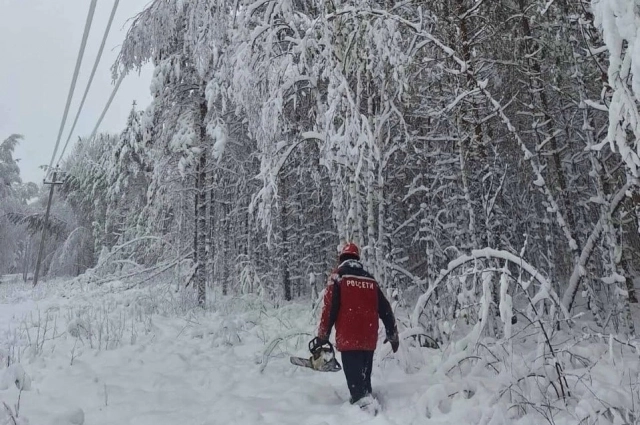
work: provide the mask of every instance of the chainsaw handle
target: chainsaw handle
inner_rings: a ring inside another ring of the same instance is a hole
[[[309,351],[313,354],[320,348],[326,345],[328,345],[328,346],[333,353],[335,351],[334,350],[333,346],[330,341],[326,340],[322,340],[318,337],[314,337],[308,344]]]

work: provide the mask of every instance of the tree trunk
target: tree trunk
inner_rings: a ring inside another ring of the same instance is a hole
[[[477,102],[472,96],[467,103],[469,107],[461,109],[457,125],[462,134],[459,143],[460,164],[462,185],[469,216],[469,231],[472,243],[478,249],[485,245],[483,238],[485,233],[479,227],[484,222],[479,215],[482,213],[478,205],[478,200],[483,198],[481,193],[482,185],[482,180],[479,176],[486,167],[485,161],[486,155],[481,121],[478,110]],[[461,56],[471,71],[473,70],[472,57],[472,43],[466,15],[467,9],[464,0],[456,0],[457,15],[462,17],[457,24],[457,32],[460,38]],[[470,72],[465,76],[467,89],[471,90],[476,83]]]
[[[228,261],[229,253],[229,242],[230,236],[229,232],[230,228],[229,224],[230,206],[226,201],[222,206],[223,210],[224,229],[223,234],[223,242],[222,255],[220,260],[222,261],[222,289],[223,295],[227,295],[229,287],[229,265]]]
[[[627,263],[627,261],[623,253],[620,263],[621,268],[622,266],[623,272],[625,277],[626,289],[628,293],[629,302],[632,303],[637,304],[638,300],[634,284],[633,279],[630,274],[630,269]]]
[[[209,207],[207,216],[208,218],[208,230],[206,243],[207,259],[207,269],[209,274],[208,279],[211,282],[215,282],[214,266],[215,262],[215,246],[214,239],[215,217],[215,203],[214,205],[215,192],[213,188],[214,173],[210,172],[209,184],[211,188],[209,192]]]
[[[281,202],[280,215],[281,237],[281,258],[280,260],[282,277],[283,291],[283,296],[286,301],[290,301],[292,297],[290,274],[289,247],[288,211],[288,196],[286,178],[282,177],[280,185]]]
[[[529,65],[532,72],[528,72],[531,86],[530,91],[531,98],[535,98],[538,92],[542,111],[544,118],[544,122],[551,126],[550,131],[546,134],[540,134],[540,127],[534,128],[540,144],[544,139],[540,136],[549,137],[549,142],[552,154],[552,162],[555,174],[556,192],[563,201],[568,225],[573,233],[575,226],[575,219],[573,213],[570,197],[566,195],[567,187],[567,181],[562,164],[557,138],[554,134],[555,130],[553,126],[554,120],[550,111],[548,98],[545,88],[540,80],[542,77],[542,70],[539,62],[535,56],[540,47],[532,32],[526,12],[528,6],[524,0],[519,0],[519,4],[522,15],[521,23],[522,21],[523,34],[526,40],[525,45],[528,59],[524,62]]]
[[[23,264],[23,281],[27,283],[28,277],[28,272],[30,263],[31,245],[31,238],[27,236],[25,247],[24,257]]]
[[[199,200],[199,184],[200,166],[197,162],[196,167],[195,183],[196,191],[194,198],[194,224],[193,247],[193,252],[192,256],[193,260],[193,263],[197,265],[199,259],[198,256],[198,222]]]
[[[206,144],[206,127],[204,123],[207,111],[206,101],[204,99],[200,102],[198,128],[199,144],[202,150],[199,160],[198,184],[197,191],[198,200],[197,217],[197,254],[198,260],[196,272],[196,280],[198,295],[198,304],[203,307],[206,302],[207,262],[207,193],[206,187],[207,177],[207,154],[208,150]]]

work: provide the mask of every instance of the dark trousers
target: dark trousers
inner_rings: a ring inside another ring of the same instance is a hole
[[[341,354],[343,364],[343,368],[351,397],[350,403],[354,403],[372,392],[371,381],[371,376],[374,351],[343,351]]]

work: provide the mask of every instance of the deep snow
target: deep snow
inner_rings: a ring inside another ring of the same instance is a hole
[[[33,324],[39,316],[42,329],[46,314],[58,320],[56,335],[50,330],[42,352],[34,353],[26,338],[18,338],[12,349],[22,351],[21,363],[33,382],[31,390],[21,393],[19,414],[31,424],[113,424],[158,425],[182,423],[189,424],[336,424],[370,422],[375,424],[412,423],[414,412],[410,407],[419,392],[424,392],[427,384],[416,376],[413,380],[379,368],[374,373],[374,386],[389,409],[374,419],[347,403],[348,395],[342,373],[321,373],[294,368],[277,347],[261,373],[266,334],[278,327],[264,311],[262,327],[252,323],[252,312],[225,317],[224,313],[188,314],[188,319],[153,314],[150,325],[143,323],[148,312],[142,313],[141,322],[127,324],[119,347],[97,350],[97,336],[91,350],[86,333],[84,343],[75,337],[90,325],[89,315],[69,319],[69,312],[78,312],[86,305],[95,310],[108,306],[126,310],[128,296],[105,289],[66,295],[47,284],[31,293],[29,287],[21,284],[3,284],[0,308],[0,335],[4,335],[3,362],[6,360],[10,338],[22,329],[31,328],[31,342],[36,334]],[[285,326],[296,326],[295,320],[309,318],[311,307],[303,305],[292,305],[288,313],[272,320],[286,322]],[[20,391],[12,384],[8,389],[0,390],[0,399],[13,408]],[[131,326],[137,329],[136,340],[131,344]],[[312,323],[302,323],[300,327],[312,330]],[[391,419],[400,414],[402,419],[396,423]],[[307,355],[301,348],[296,354]]]
[[[506,387],[503,377],[494,379],[486,363],[471,364],[465,354],[449,355],[445,351],[423,348],[418,352],[402,347],[397,355],[390,354],[388,346],[380,346],[374,363],[373,384],[384,410],[375,418],[348,404],[348,394],[342,373],[320,373],[289,365],[289,354],[305,356],[305,346],[315,327],[316,313],[310,303],[294,303],[278,308],[268,307],[257,297],[218,298],[206,312],[192,308],[171,288],[125,290],[120,281],[92,287],[64,282],[47,282],[33,290],[22,283],[0,283],[0,390],[0,399],[14,413],[19,398],[18,424],[44,425],[115,424],[155,425],[184,424],[278,424],[332,425],[345,424],[534,424],[546,422],[539,414],[518,414],[514,405],[497,401],[497,393]],[[567,413],[554,412],[556,424],[578,423],[580,415],[607,418],[595,412],[602,401],[625,404],[635,381],[620,382],[621,377],[637,378],[637,365],[603,345],[575,352],[601,359],[590,371],[597,380],[598,399],[591,400],[587,395]],[[0,425],[13,424],[12,420],[0,404]],[[6,370],[7,355],[20,364]],[[18,380],[23,392],[14,383],[22,367],[26,374]],[[514,355],[511,366],[516,374],[520,363]],[[406,373],[408,364],[420,365],[414,373]],[[537,406],[544,406],[544,400],[530,400]],[[574,373],[583,373],[578,364]]]

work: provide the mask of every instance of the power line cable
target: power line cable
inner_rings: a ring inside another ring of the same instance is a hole
[[[109,20],[97,55],[94,64],[93,68],[76,115],[71,129],[68,134],[65,144],[61,152],[57,162],[60,162],[65,153],[72,135],[74,131],[91,86],[103,52],[116,12],[120,0],[115,0],[113,6]]]
[[[63,116],[60,126],[54,150],[47,172],[51,169],[59,147],[63,131],[65,125],[76,84],[87,40],[90,30],[96,6],[97,0],[92,0],[85,25],[85,27],[81,44],[77,59],[75,68]]]
[[[124,71],[120,76],[116,83],[109,99],[103,110],[103,111],[90,136],[89,140],[92,140],[95,136],[99,127],[107,112],[125,76]]]

